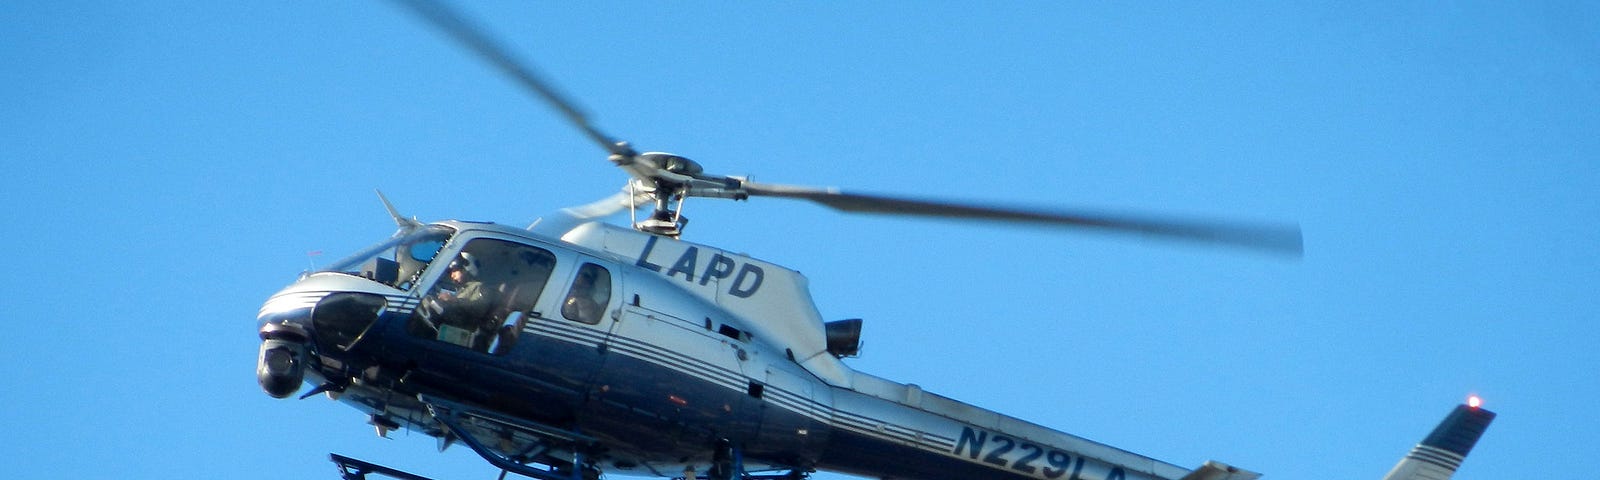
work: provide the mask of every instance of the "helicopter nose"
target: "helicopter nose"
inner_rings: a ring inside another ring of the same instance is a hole
[[[298,391],[305,378],[312,352],[327,354],[349,351],[361,340],[377,321],[387,302],[384,296],[370,293],[340,292],[325,295],[309,309],[302,308],[288,313],[278,313],[260,327],[259,333],[262,340],[258,354],[257,378],[259,383],[267,394],[277,398],[286,398]]]

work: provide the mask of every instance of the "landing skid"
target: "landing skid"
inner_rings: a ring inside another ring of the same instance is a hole
[[[598,466],[588,461],[586,453],[596,444],[595,440],[578,432],[564,430],[515,418],[426,395],[419,395],[418,399],[444,430],[445,438],[458,440],[501,471],[501,480],[510,472],[536,480],[600,480],[601,472]],[[725,438],[716,443],[711,469],[698,476],[691,470],[674,480],[806,480],[810,473],[798,468],[782,474],[752,474],[745,471],[740,450]],[[569,459],[560,459],[550,456],[552,444],[538,445],[536,449],[509,456],[490,448],[465,425],[468,421],[485,423],[515,429],[558,444],[557,449],[566,449],[573,457]],[[431,480],[421,476],[331,453],[332,460],[339,466],[343,480],[366,480],[366,474],[374,473],[402,480]]]
[[[339,469],[342,480],[369,480],[367,475],[372,474],[380,475],[400,480],[435,480],[430,478],[410,473],[389,467],[335,454],[330,454],[330,458]],[[502,470],[499,480],[504,480],[509,472]]]
[[[342,480],[367,480],[367,474],[378,474],[401,480],[433,480],[428,478],[380,465],[370,463],[336,454],[330,454],[330,459],[338,466]]]
[[[778,474],[741,474],[736,478],[740,480],[804,480],[809,478],[809,474],[793,471],[793,472]],[[698,475],[694,477],[675,477],[671,480],[719,480],[711,475]]]
[[[400,480],[433,480],[433,479],[413,474],[396,469],[336,454],[330,454],[330,459],[338,466],[342,480],[369,480],[367,475],[376,474]],[[743,474],[738,477],[743,480],[804,480],[810,476],[797,470],[784,474],[769,475]],[[708,474],[687,478],[678,477],[673,480],[713,480]],[[502,471],[501,479],[504,480],[506,472]]]

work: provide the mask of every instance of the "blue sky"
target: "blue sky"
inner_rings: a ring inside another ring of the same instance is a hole
[[[941,2],[724,4],[696,2],[549,4],[494,2],[465,8],[581,103],[603,129],[644,149],[680,152],[719,172],[769,181],[1041,206],[1087,207],[1301,223],[1307,252],[1301,261],[1110,235],[848,215],[793,201],[691,202],[689,239],[752,254],[805,272],[825,318],[866,318],[865,349],[855,368],[1184,466],[1217,459],[1280,478],[1378,478],[1450,408],[1474,392],[1501,415],[1457,479],[1585,475],[1597,454],[1600,386],[1600,253],[1600,8],[1585,2],[1350,3],[1248,2],[1114,5],[1032,1],[986,6]],[[490,478],[495,472],[462,447],[436,454],[430,438],[402,433],[378,440],[357,411],[323,399],[273,400],[253,380],[255,309],[311,263],[313,249],[338,257],[394,230],[372,191],[382,188],[407,215],[525,224],[541,213],[603,197],[622,185],[623,175],[553,112],[404,12],[384,3],[8,2],[0,5],[0,197],[15,287],[0,303],[3,376],[0,450],[11,478],[53,478],[91,467],[90,478],[335,478],[325,453],[337,452],[441,478]]]

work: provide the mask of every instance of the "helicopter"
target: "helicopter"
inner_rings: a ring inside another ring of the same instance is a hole
[[[808,279],[795,270],[730,250],[685,240],[684,204],[691,199],[747,200],[768,197],[807,201],[848,212],[1040,224],[1142,235],[1298,255],[1303,247],[1298,227],[1016,208],[846,192],[837,189],[751,182],[748,178],[713,174],[683,155],[641,151],[604,133],[528,66],[441,3],[400,2],[499,69],[561,113],[630,177],[621,191],[605,199],[546,215],[526,228],[458,220],[425,223],[405,216],[382,194],[380,200],[398,228],[395,235],[303,277],[269,298],[258,313],[258,380],[265,393],[278,398],[324,394],[364,412],[380,435],[403,428],[438,438],[441,448],[461,443],[502,471],[545,480],[599,478],[602,472],[688,479],[798,479],[820,470],[883,478],[1145,479],[1256,478],[1257,474],[1215,461],[1191,469],[1092,441],[852,369],[842,361],[860,352],[862,320],[824,321],[808,292]],[[381,466],[335,456],[348,477],[393,472]],[[626,227],[602,221],[625,211],[633,215]]]

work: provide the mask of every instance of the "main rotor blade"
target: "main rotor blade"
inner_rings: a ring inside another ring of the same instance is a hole
[[[1234,246],[1300,256],[1303,250],[1303,239],[1298,225],[1275,225],[1134,216],[1084,212],[1025,209],[923,200],[863,194],[845,193],[836,189],[744,182],[743,191],[751,196],[766,196],[808,200],[840,211],[851,212],[1026,223],[1097,229],[1165,238]]]
[[[485,59],[558,110],[587,136],[611,154],[632,159],[637,153],[632,148],[603,133],[589,121],[586,115],[545,81],[531,68],[531,64],[515,58],[499,43],[442,2],[431,0],[395,0]]]

